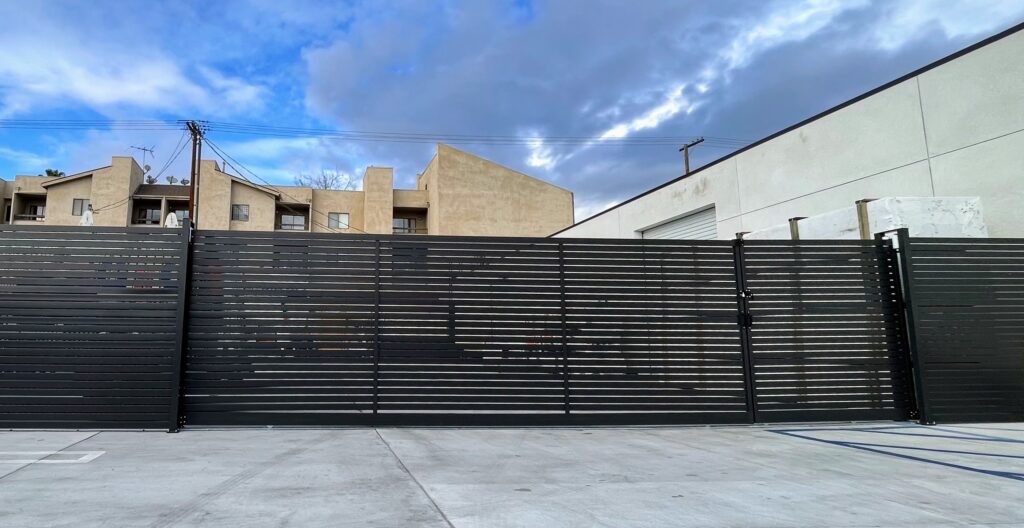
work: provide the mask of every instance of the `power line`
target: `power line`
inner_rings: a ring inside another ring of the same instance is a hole
[[[164,164],[154,177],[157,181],[159,178],[181,154],[187,144],[185,140],[190,134],[186,131],[185,131],[172,151],[172,155]]]
[[[297,203],[302,203],[297,198],[274,186],[269,182],[246,167],[237,160],[229,155],[207,138],[204,136],[203,141],[216,153],[225,159],[225,163],[236,171],[245,180],[253,183],[244,176],[238,168],[239,167],[261,182],[266,186],[293,200]],[[312,224],[336,233],[341,228],[333,228],[316,221],[311,214],[309,219]],[[330,223],[329,215],[318,210],[309,204],[310,213],[317,213],[327,218]],[[354,230],[364,234],[371,234],[350,224],[345,228]],[[280,204],[290,211],[294,213],[298,212],[287,204]],[[227,160],[235,163],[230,164]]]
[[[400,143],[431,143],[440,142],[505,146],[659,146],[676,145],[694,140],[697,136],[626,136],[620,137],[555,135],[541,136],[462,134],[345,130],[258,125],[216,121],[200,121],[205,128],[227,134],[280,137],[305,137],[367,142]],[[177,130],[184,128],[187,122],[183,120],[52,120],[0,119],[0,129],[78,130],[100,128],[115,130],[146,131]],[[704,136],[708,147],[730,149],[746,146],[751,140],[716,136]]]

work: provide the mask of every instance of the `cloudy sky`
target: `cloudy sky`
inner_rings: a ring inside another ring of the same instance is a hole
[[[1005,0],[817,0],[742,1],[662,0],[512,0],[327,2],[297,1],[138,2],[0,2],[0,120],[98,120],[93,129],[29,130],[0,127],[0,178],[39,173],[49,166],[70,173],[108,164],[110,156],[136,154],[129,146],[155,146],[154,168],[164,165],[183,136],[176,130],[129,130],[101,123],[140,119],[192,119],[280,127],[414,134],[418,137],[457,136],[456,146],[575,191],[578,219],[682,173],[682,159],[675,146],[633,140],[641,138],[715,137],[693,151],[696,165],[721,157],[742,142],[758,139],[1024,20],[1024,2]],[[296,174],[334,168],[360,177],[366,165],[395,166],[397,185],[409,187],[433,154],[429,141],[376,141],[232,133],[213,129],[210,139],[262,178],[289,185]],[[164,173],[181,176],[187,173],[187,152]]]

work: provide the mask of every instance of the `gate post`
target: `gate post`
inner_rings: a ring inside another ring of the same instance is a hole
[[[740,336],[742,363],[744,379],[747,412],[751,423],[758,423],[757,399],[750,331],[753,320],[749,310],[749,300],[753,295],[746,287],[744,240],[739,238],[732,241],[733,245],[735,280],[737,291],[737,323]]]
[[[560,309],[561,337],[563,361],[562,369],[563,373],[563,384],[564,414],[570,414],[570,388],[569,365],[569,349],[567,337],[567,309],[565,283],[564,250],[564,243],[559,241],[558,246],[559,277],[560,295]]]
[[[380,238],[375,238],[375,279],[374,302],[374,341],[373,384],[373,393],[372,410],[374,425],[376,425],[376,415],[378,414],[379,402],[379,374],[381,350],[380,349],[380,315],[381,283],[380,279],[381,271],[381,242]]]
[[[176,332],[174,352],[173,384],[168,416],[168,433],[176,433],[184,424],[184,415],[182,411],[182,401],[184,394],[182,383],[187,345],[188,308],[190,287],[192,243],[193,230],[190,219],[185,219],[180,228],[181,232],[182,250],[180,257],[178,275],[178,293],[176,319]]]
[[[896,230],[897,254],[899,264],[900,292],[902,303],[902,315],[905,329],[914,394],[917,406],[919,424],[933,425],[934,421],[930,420],[929,416],[927,395],[918,343],[917,320],[915,316],[914,287],[914,273],[912,245],[907,227]]]

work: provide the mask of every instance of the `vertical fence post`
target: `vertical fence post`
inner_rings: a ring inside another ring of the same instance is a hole
[[[908,349],[915,398],[917,406],[919,424],[935,424],[930,418],[928,407],[928,396],[924,379],[923,367],[918,342],[918,334],[914,294],[914,270],[912,245],[907,227],[896,230],[897,250],[901,283],[900,291],[902,299],[904,326],[906,330],[906,341]]]
[[[560,302],[561,341],[562,345],[562,359],[564,411],[566,415],[570,414],[570,400],[569,351],[567,335],[567,311],[565,281],[564,248],[564,242],[558,242]]]
[[[374,416],[378,415],[379,403],[379,381],[380,359],[381,354],[380,347],[380,317],[381,282],[380,278],[382,265],[381,258],[381,242],[378,237],[375,241],[375,279],[374,302],[374,351],[373,374],[373,392],[372,411]]]
[[[752,295],[746,285],[744,239],[734,239],[733,244],[735,279],[737,293],[737,323],[740,336],[742,364],[743,369],[747,412],[751,423],[758,423],[757,399],[750,331],[752,323],[752,317],[749,310],[749,300]]]
[[[174,352],[175,356],[172,393],[168,417],[168,432],[177,432],[184,423],[184,418],[182,401],[184,397],[182,382],[186,356],[187,342],[188,310],[191,270],[192,236],[193,232],[190,220],[186,218],[180,228],[180,234],[182,246],[179,258],[177,311],[176,316],[176,327]]]

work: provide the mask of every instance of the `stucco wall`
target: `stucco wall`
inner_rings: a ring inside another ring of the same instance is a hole
[[[857,199],[889,197],[980,196],[990,237],[1024,237],[1024,147],[1024,96],[1024,32],[1017,32],[936,67],[653,192],[579,224],[555,236],[631,238],[649,226],[712,203],[716,206],[719,239],[732,239],[737,232],[764,229],[797,216],[812,216],[852,206]]]
[[[436,183],[438,198],[430,203],[432,215],[436,210],[439,229],[431,234],[450,235],[517,236],[546,236],[573,223],[573,200],[571,192],[489,161],[442,144],[438,146]]]
[[[48,187],[46,198],[46,225],[77,225],[82,217],[72,215],[74,199],[91,199],[94,175],[65,183]],[[94,225],[109,225],[99,223],[99,221],[109,219],[105,216],[106,210],[94,216]]]
[[[210,160],[202,160],[200,167],[200,173],[198,195],[197,227],[201,229],[218,230],[228,230],[230,225],[230,206],[232,183],[230,176],[218,170],[217,162]]]
[[[275,223],[276,202],[274,197],[266,192],[241,183],[232,181],[230,205],[226,205],[228,212],[230,230],[247,231],[274,231]],[[249,213],[248,221],[242,221],[230,220],[231,208],[233,204],[248,205]]]
[[[439,196],[437,179],[438,169],[438,158],[435,150],[435,154],[417,181],[417,187],[427,193],[428,210],[426,216],[426,221],[429,234],[436,234],[440,233],[440,216],[436,206],[439,202]]]
[[[94,225],[116,227],[129,225],[132,205],[132,200],[126,198],[130,197],[141,180],[141,170],[133,158],[117,156],[112,158],[110,166],[93,172],[92,197],[93,209],[104,209],[94,217]]]
[[[364,197],[362,192],[356,191],[324,190],[314,190],[313,195],[313,209],[324,214],[311,213],[315,216],[316,224],[312,224],[312,231],[317,232],[335,232],[358,233],[363,230],[364,218]],[[348,213],[350,229],[330,229],[322,226],[329,226],[329,219],[324,216],[330,213]]]
[[[363,177],[364,213],[364,231],[373,234],[392,234],[393,202],[394,197],[393,188],[393,169],[381,167],[368,167]]]

